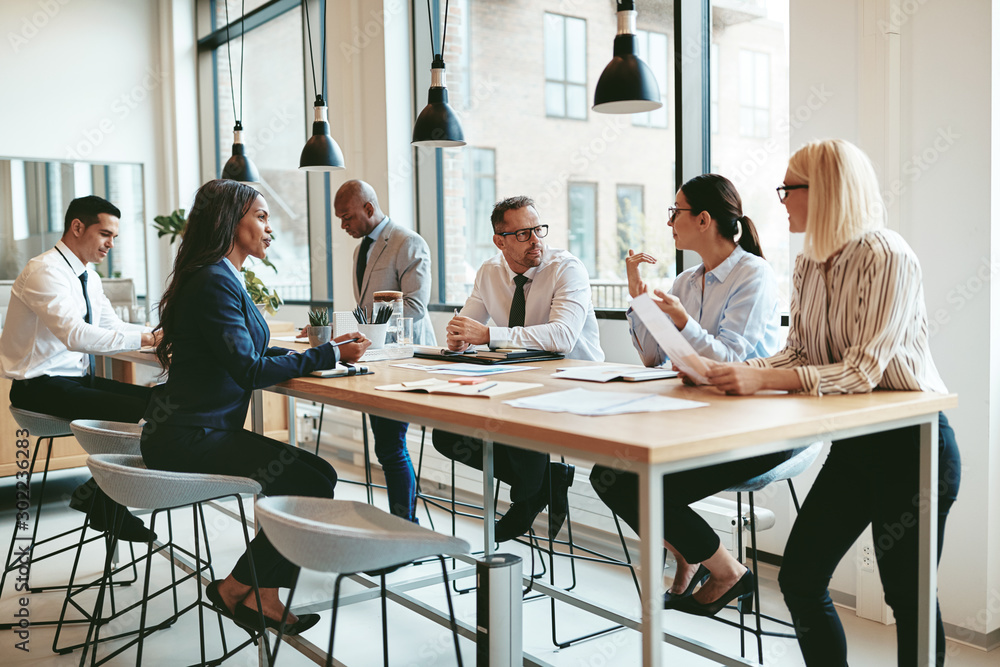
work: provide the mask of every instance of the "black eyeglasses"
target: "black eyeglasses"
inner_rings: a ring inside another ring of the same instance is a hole
[[[530,239],[532,233],[539,239],[546,237],[548,233],[548,225],[540,225],[535,227],[522,229],[511,232],[497,233],[497,235],[502,237],[511,236],[515,236],[516,240],[520,242],[525,242]]]
[[[688,208],[682,208],[673,206],[668,208],[668,223],[673,223],[677,216],[680,211],[690,211],[694,209]]]
[[[777,187],[776,189],[779,201],[783,203],[787,198],[790,191],[798,189],[808,189],[808,184],[799,184],[797,185],[785,185]]]

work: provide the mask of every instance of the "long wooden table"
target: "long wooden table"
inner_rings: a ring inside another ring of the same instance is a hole
[[[395,362],[372,363],[373,375],[320,379],[312,376],[290,380],[269,389],[285,395],[482,438],[487,442],[483,489],[486,516],[493,516],[492,442],[499,442],[533,450],[578,457],[636,473],[640,481],[642,604],[641,622],[608,613],[606,617],[643,631],[643,665],[661,665],[662,639],[724,664],[743,665],[752,663],[718,653],[702,643],[662,631],[662,485],[659,480],[666,473],[786,450],[820,440],[833,440],[914,425],[920,425],[920,479],[922,499],[919,521],[920,555],[918,656],[935,655],[936,555],[937,511],[937,412],[957,406],[957,396],[917,392],[877,392],[869,394],[816,397],[778,393],[732,398],[710,387],[686,387],[676,380],[639,383],[584,383],[551,378],[551,373],[559,367],[594,365],[590,362],[559,361],[538,363],[539,368],[503,376],[505,380],[540,383],[541,387],[500,399],[378,391],[375,386],[427,378],[423,371],[394,367]],[[679,411],[599,417],[583,417],[516,408],[503,404],[503,399],[563,390],[581,386],[602,391],[653,393],[710,403],[708,407]],[[484,547],[489,554],[493,546],[493,521],[484,521]],[[413,360],[430,366],[440,362]],[[255,429],[260,416],[254,411]]]

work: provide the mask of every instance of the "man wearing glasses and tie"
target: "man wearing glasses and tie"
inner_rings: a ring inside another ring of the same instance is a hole
[[[492,213],[493,242],[501,252],[484,263],[477,273],[472,292],[462,310],[447,324],[447,344],[450,350],[461,351],[472,345],[537,349],[560,353],[571,359],[603,361],[588,272],[581,261],[566,251],[547,247],[542,240],[548,234],[548,226],[541,224],[533,200],[523,195],[506,199],[496,204]],[[572,484],[574,468],[565,464],[548,462],[548,455],[497,444],[494,448],[494,468],[496,477],[510,485],[511,508],[496,524],[495,536],[498,542],[513,539],[527,532],[539,512],[549,504],[548,533],[553,538],[557,535],[566,517],[568,487]],[[439,452],[456,461],[482,469],[482,441],[435,429],[432,442]],[[491,318],[495,326],[485,325]]]
[[[12,380],[9,400],[14,407],[67,419],[94,419],[137,423],[143,417],[151,394],[149,388],[127,384],[95,376],[94,354],[113,354],[155,344],[156,340],[149,327],[121,322],[103,291],[100,277],[88,264],[100,264],[112,249],[119,230],[120,210],[97,195],[74,199],[66,209],[64,234],[53,248],[29,260],[12,287],[6,323],[0,338],[0,374]],[[105,517],[110,517],[114,503],[101,492],[92,479],[74,491],[69,507],[89,512],[92,528],[105,530]],[[156,537],[137,517],[127,514],[120,537],[130,541],[152,541]]]

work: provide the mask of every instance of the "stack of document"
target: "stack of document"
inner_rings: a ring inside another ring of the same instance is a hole
[[[514,407],[554,412],[564,412],[584,416],[601,416],[631,413],[687,409],[708,406],[708,403],[679,399],[653,394],[647,394],[595,391],[578,388],[564,391],[510,400],[504,402]]]

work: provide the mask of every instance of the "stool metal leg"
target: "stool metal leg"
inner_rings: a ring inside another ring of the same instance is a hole
[[[454,611],[450,588],[448,585],[448,578],[447,569],[444,556],[439,555],[438,558],[441,562],[443,578],[444,578],[446,596],[449,612],[449,617],[450,627],[452,631],[458,667],[463,667],[463,662],[460,650],[459,642],[458,629]]]

